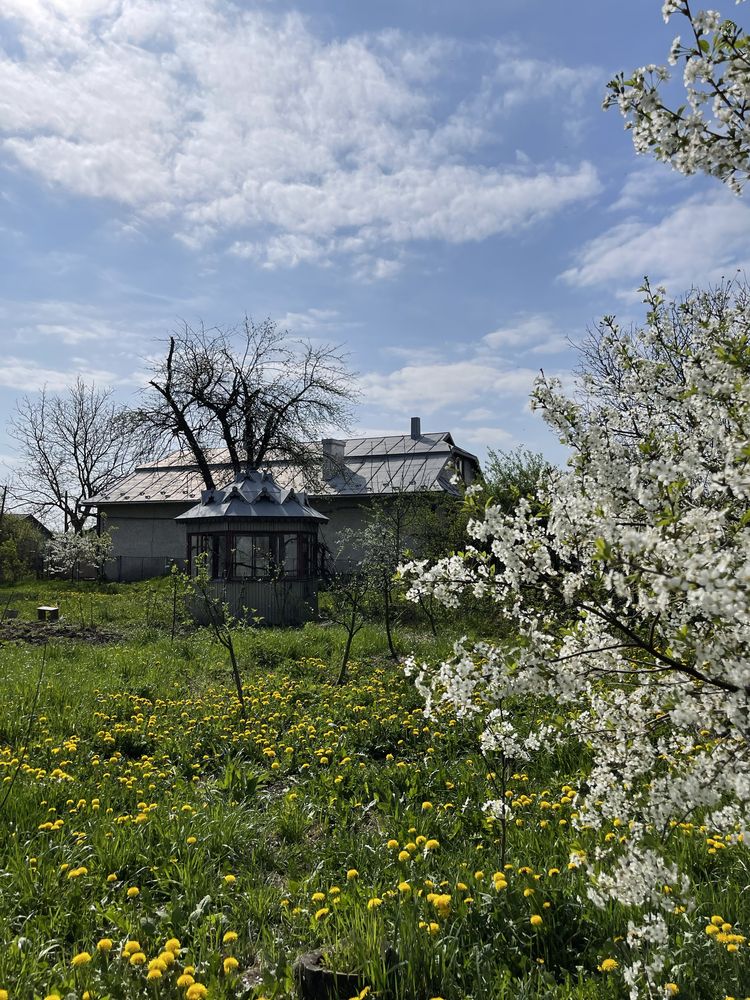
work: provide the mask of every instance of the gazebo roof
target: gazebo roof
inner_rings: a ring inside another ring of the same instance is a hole
[[[249,470],[223,489],[205,490],[201,493],[201,501],[174,519],[184,521],[259,519],[266,521],[281,520],[306,520],[323,523],[329,519],[311,506],[305,493],[279,487],[270,471]]]

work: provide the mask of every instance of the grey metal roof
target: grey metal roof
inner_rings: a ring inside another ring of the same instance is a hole
[[[310,505],[305,494],[296,492],[292,489],[281,488],[270,473],[251,471],[236,478],[233,482],[223,489],[203,490],[200,501],[174,519],[184,521],[254,519],[273,520],[284,519],[307,520],[325,522],[329,519]]]
[[[421,433],[417,439],[407,435],[394,435],[351,438],[341,441],[343,457],[335,463],[329,478],[314,482],[299,468],[279,460],[269,460],[265,464],[284,487],[306,492],[314,498],[332,498],[342,496],[384,495],[404,491],[427,491],[459,493],[454,483],[456,457],[463,457],[478,468],[478,458],[455,445],[448,432]],[[191,502],[201,496],[205,484],[190,454],[175,452],[153,463],[145,464],[104,492],[88,499],[85,503],[101,506],[118,503]],[[235,478],[225,450],[216,449],[207,454],[216,483],[224,487]],[[322,461],[321,443],[309,445]]]

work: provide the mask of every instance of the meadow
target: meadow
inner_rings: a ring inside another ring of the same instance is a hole
[[[83,635],[34,643],[6,638],[0,646],[0,996],[3,1000],[173,998],[280,998],[296,996],[293,965],[300,956],[321,950],[326,967],[357,977],[343,996],[459,1000],[499,998],[616,998],[630,995],[622,973],[630,913],[612,903],[600,910],[588,901],[586,878],[576,860],[596,850],[598,838],[627,839],[630,816],[601,831],[574,829],[576,792],[586,779],[587,754],[576,744],[503,771],[480,752],[477,727],[445,712],[427,722],[421,699],[399,665],[388,659],[382,630],[368,626],[357,638],[348,684],[334,685],[344,633],[316,623],[301,629],[242,629],[235,634],[249,717],[242,720],[224,652],[205,631],[171,633],[169,584],[102,586],[41,583],[17,587],[11,601],[21,621],[34,619],[37,603],[54,601]],[[695,815],[669,830],[671,856],[697,887],[688,906],[675,905],[669,919],[674,948],[661,974],[663,995],[713,1000],[750,995],[748,853],[729,831],[705,829]],[[451,627],[438,639],[415,627],[397,633],[399,648],[435,658],[450,647]],[[515,820],[505,831],[483,811],[482,803],[501,794],[512,800]],[[534,728],[556,706],[514,705],[515,716]],[[676,883],[662,891],[680,896]]]

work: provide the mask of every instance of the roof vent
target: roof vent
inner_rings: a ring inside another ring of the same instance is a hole
[[[418,440],[421,436],[421,418],[417,416],[411,418],[411,430],[410,435],[413,440]]]

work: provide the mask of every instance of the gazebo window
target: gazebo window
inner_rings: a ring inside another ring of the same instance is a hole
[[[315,556],[317,548],[314,535],[304,532],[259,532],[255,533],[190,534],[189,539],[190,573],[195,574],[201,557],[205,557],[210,575],[214,579],[251,579],[258,580],[275,578],[296,579],[310,578],[317,570]]]
[[[226,573],[226,563],[227,541],[225,534],[207,534],[193,534],[189,536],[189,555],[191,575],[195,575],[201,557],[205,558],[210,576],[214,579],[223,578]]]
[[[290,533],[261,533],[246,534],[233,534],[232,541],[232,558],[229,576],[236,579],[248,578],[261,579],[279,576],[286,578],[296,578],[309,576],[312,565],[307,555],[312,547],[312,538],[306,534]]]

